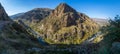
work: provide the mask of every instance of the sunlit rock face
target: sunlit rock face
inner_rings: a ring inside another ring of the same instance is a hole
[[[71,7],[65,3],[62,3],[60,4],[53,10],[49,16],[45,18],[33,28],[37,29],[35,30],[37,31],[41,34],[42,34],[44,38],[48,41],[48,40],[52,42],[53,43],[58,43],[62,44],[60,43],[69,44],[78,44],[85,40],[86,39],[90,36],[97,31],[98,27],[98,24],[93,21],[86,15],[82,13],[79,13]],[[36,27],[38,28],[35,28]]]

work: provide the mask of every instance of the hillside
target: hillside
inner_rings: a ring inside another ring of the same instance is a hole
[[[52,10],[53,9],[45,8],[36,8],[31,10],[27,12],[26,12],[23,14],[19,16],[14,17],[14,20],[21,20],[25,23],[27,24],[34,23],[41,21],[41,20],[49,15]]]
[[[27,12],[23,13],[19,13],[10,17],[9,17],[1,4],[0,5],[0,54],[120,54],[120,17],[119,15],[115,15],[117,16],[108,20],[108,19],[91,18],[85,14],[81,13],[80,13],[66,3],[60,3],[55,9],[43,8],[36,8]]]
[[[27,32],[27,29],[26,29],[21,25],[17,23],[10,19],[4,9],[0,3],[0,54],[24,54],[28,52],[28,49],[30,49],[34,47],[38,47],[38,49],[41,45],[37,42],[39,41]]]
[[[34,9],[24,13],[20,13],[13,15],[10,16],[11,19],[16,20],[22,20],[25,24],[30,25],[35,25],[30,23],[31,22],[36,23],[41,21],[43,19],[50,15],[50,14],[52,11],[52,9],[46,8],[36,8]],[[108,23],[108,19],[95,18],[91,18],[91,19],[101,26],[106,26]],[[46,15],[46,16],[45,17],[45,15]],[[37,18],[37,16],[38,16],[38,17]],[[32,19],[33,18],[35,19]]]
[[[56,7],[49,16],[43,19],[43,21],[42,19],[40,23],[35,24],[36,26],[31,27],[33,28],[40,33],[43,38],[48,42],[51,44],[56,44],[54,43],[59,44],[79,44],[85,40],[93,34],[98,30],[99,25],[93,21],[86,15],[82,13],[79,13],[71,7],[65,3],[62,3]]]

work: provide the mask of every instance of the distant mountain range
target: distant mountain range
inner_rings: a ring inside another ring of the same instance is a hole
[[[90,18],[93,20],[101,26],[105,26],[109,24],[109,21],[108,23],[109,19],[105,19],[99,18]]]
[[[41,21],[43,18],[47,17],[48,15],[50,15],[50,12],[52,12],[52,9],[49,9],[49,8],[35,8],[35,9],[29,11],[24,13],[20,13],[10,16],[11,19],[13,19],[13,20],[18,20],[19,19],[19,20],[22,20],[24,22],[24,21],[28,21],[31,22],[31,21],[38,22],[38,21]],[[110,23],[108,22],[108,19],[102,19],[102,18],[90,18],[101,26],[104,26]],[[37,15],[41,15],[37,17]],[[33,20],[32,18],[34,18]],[[33,16],[36,15],[36,16]],[[27,19],[27,18],[29,18]],[[40,11],[41,10],[41,11]],[[46,10],[46,11],[45,10]],[[41,13],[41,14],[40,13]],[[29,20],[28,19],[29,19]],[[31,19],[31,20],[30,19]]]
[[[24,13],[20,13],[10,16],[11,19],[14,19],[20,16],[24,15]]]
[[[38,22],[49,15],[52,10],[53,9],[45,8],[36,8],[34,9],[24,13],[20,13],[10,16],[11,18],[15,20],[19,20],[19,19],[25,22],[25,21],[30,22]]]

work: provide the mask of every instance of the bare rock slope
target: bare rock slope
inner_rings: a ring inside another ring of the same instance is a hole
[[[93,21],[86,15],[82,13],[79,13],[71,7],[65,3],[62,3],[56,7],[51,13],[48,17],[44,18],[40,23],[36,24],[35,28],[34,26],[33,28],[41,34],[44,39],[48,42],[52,44],[52,43],[56,43],[61,44],[61,43],[66,44],[79,44],[83,41],[87,39],[89,37],[94,33],[96,32],[99,26],[98,24]]]

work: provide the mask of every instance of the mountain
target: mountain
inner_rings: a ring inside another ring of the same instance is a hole
[[[41,20],[49,15],[50,15],[50,14],[52,11],[52,9],[46,8],[36,8],[34,9],[24,13],[20,13],[10,16],[11,19],[16,20],[21,20],[25,23],[29,25],[30,21],[31,21],[34,22],[32,21],[36,22],[41,21]],[[90,18],[101,26],[104,26],[108,24],[108,20],[106,19],[94,18]],[[64,9],[63,11],[65,11]],[[58,12],[57,14],[59,14]],[[46,15],[46,16],[45,17],[45,15]],[[37,18],[37,16],[38,16],[38,17]],[[33,18],[35,19],[32,19]],[[27,22],[26,23],[26,21],[27,21]],[[29,22],[28,23],[28,21],[29,21]]]
[[[85,40],[93,34],[98,30],[99,25],[92,20],[86,15],[82,13],[79,13],[71,7],[65,3],[62,3],[60,4],[52,11],[50,15],[42,20],[38,23],[33,26],[32,28],[33,28],[40,33],[42,37],[43,37],[45,41],[51,44],[79,44]]]
[[[10,20],[11,20],[8,16],[1,4],[0,5],[0,21],[3,20],[7,21]]]
[[[25,13],[20,13],[10,16],[11,19],[14,19],[23,15]]]
[[[38,39],[32,36],[34,35],[31,35],[23,25],[19,24],[16,22],[15,22],[9,18],[7,14],[1,4],[0,5],[0,54],[25,54],[29,51],[27,50],[30,49],[34,47],[38,47],[39,48],[41,46],[37,40]]]
[[[49,15],[52,10],[53,9],[45,8],[36,8],[34,9],[29,11],[19,16],[15,17],[14,16],[14,20],[21,20],[26,23],[26,22],[30,23],[31,22],[37,22],[41,21],[41,20]]]
[[[101,26],[105,26],[109,24],[108,20],[109,21],[110,20],[106,19],[96,18],[90,18]]]

